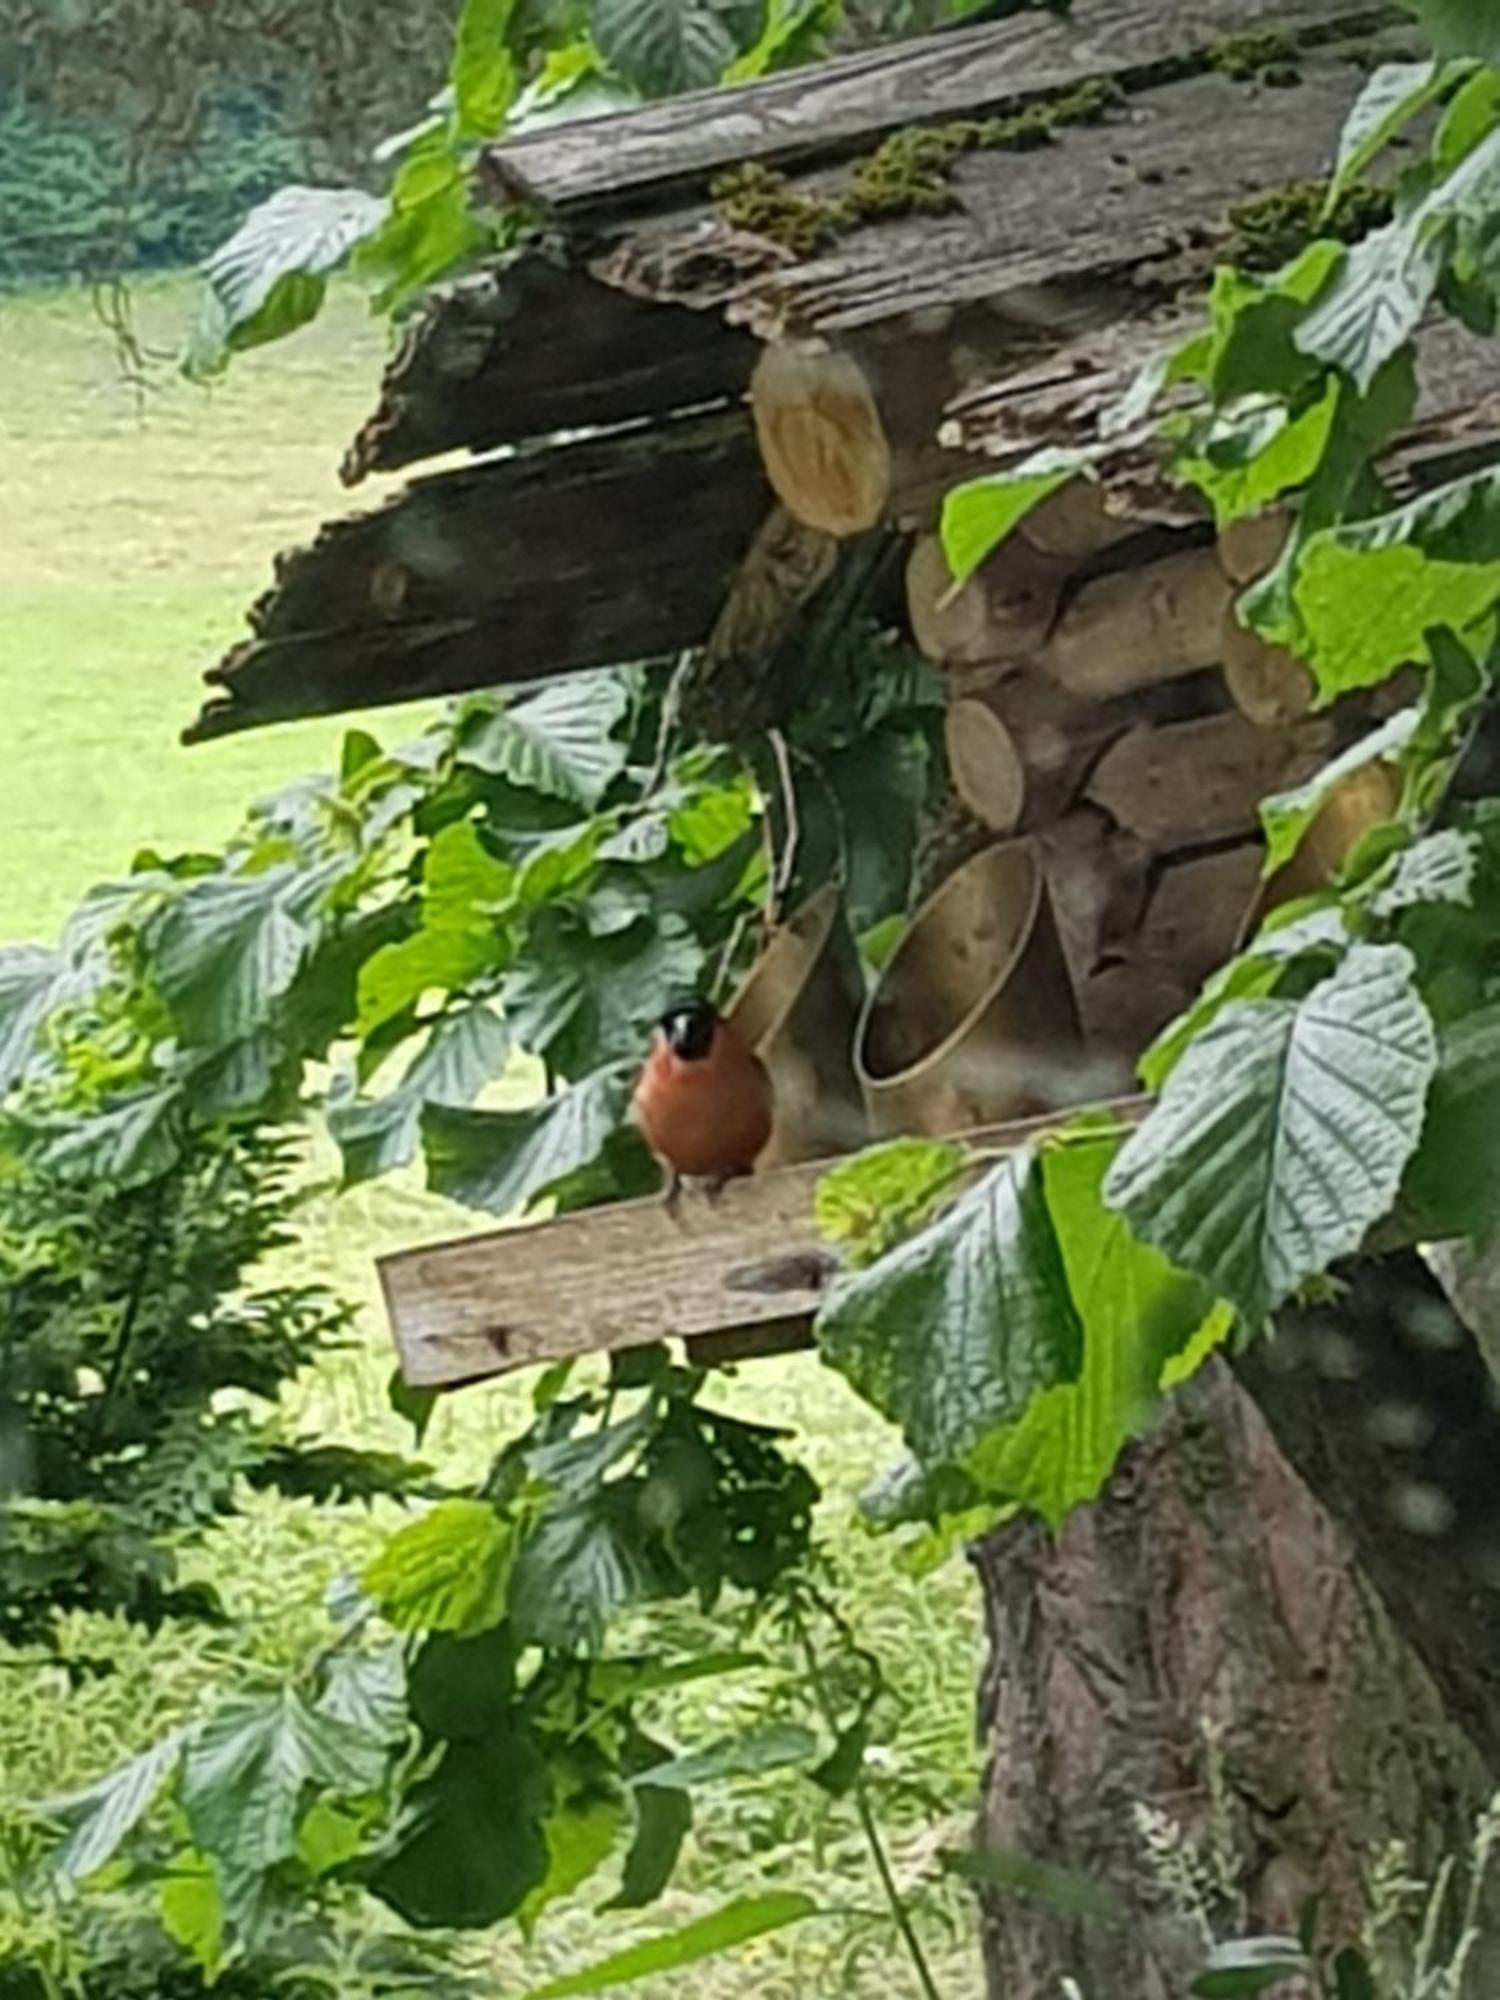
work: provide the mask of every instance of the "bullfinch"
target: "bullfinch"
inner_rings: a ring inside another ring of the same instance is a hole
[[[749,1173],[772,1133],[772,1086],[764,1066],[708,1001],[696,998],[673,1005],[661,1018],[632,1100],[632,1117],[650,1149],[668,1170],[667,1201],[674,1209],[683,1178],[703,1180],[715,1194],[728,1179]]]

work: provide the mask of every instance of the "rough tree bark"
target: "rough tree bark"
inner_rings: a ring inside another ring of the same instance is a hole
[[[1360,1267],[1333,1305],[1295,1318],[1233,1365],[1218,1360],[1168,1403],[1150,1434],[1128,1452],[1102,1497],[1054,1539],[1038,1523],[1011,1524],[975,1549],[991,1651],[978,1709],[988,1755],[980,1829],[983,1844],[1080,1869],[1115,1892],[1127,1922],[1080,1921],[993,1889],[981,1898],[987,1991],[997,2000],[1051,2000],[1072,1977],[1087,2000],[1180,2000],[1203,1961],[1205,1937],[1295,1929],[1307,1897],[1320,1893],[1323,1937],[1357,1941],[1371,1865],[1390,1842],[1404,1842],[1419,1877],[1465,1847],[1475,1813],[1500,1782],[1500,1650],[1500,1598],[1489,1581],[1500,1481],[1500,1418],[1482,1357],[1421,1262],[1409,1255]],[[1202,1918],[1185,1915],[1152,1851],[1150,1819],[1179,1828],[1203,1883]],[[1500,1895],[1490,1898],[1486,1938],[1465,1991],[1500,1992]]]

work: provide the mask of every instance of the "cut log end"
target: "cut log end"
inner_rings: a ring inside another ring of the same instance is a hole
[[[1054,617],[1068,565],[1037,552],[1019,535],[1010,536],[963,586],[956,589],[938,535],[926,533],[914,541],[906,572],[908,612],[914,638],[925,656],[947,669],[1028,659],[1041,646]]]
[[[1229,587],[1211,549],[1187,549],[1140,569],[1107,574],[1085,584],[1063,615],[1037,660],[1050,679],[1075,694],[1103,700],[1218,663],[1224,614],[1229,601]]]
[[[1217,549],[1218,559],[1224,574],[1232,584],[1243,587],[1255,582],[1274,567],[1284,550],[1291,528],[1291,518],[1283,508],[1245,516],[1229,524],[1219,535]]]
[[[882,519],[891,492],[892,452],[871,386],[860,364],[847,354],[810,352],[786,342],[768,345],[751,378],[750,401],[759,448],[771,487],[789,512],[807,526],[843,538],[867,531]]]
[[[1225,684],[1237,708],[1251,722],[1262,728],[1280,728],[1307,715],[1313,706],[1314,684],[1307,667],[1291,653],[1270,645],[1240,624],[1232,602],[1225,611],[1222,642],[1222,667]]]
[[[1026,806],[1027,776],[1020,751],[1007,725],[983,699],[970,696],[951,703],[945,719],[945,736],[952,786],[967,809],[983,825],[997,834],[1010,834],[1020,826]]]

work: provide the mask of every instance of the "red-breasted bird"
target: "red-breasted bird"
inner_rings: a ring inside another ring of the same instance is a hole
[[[648,1057],[633,1094],[632,1115],[648,1146],[668,1171],[667,1203],[674,1208],[683,1179],[704,1180],[715,1193],[729,1179],[749,1173],[771,1134],[773,1105],[771,1083],[764,1066],[707,1000],[691,999],[671,1007],[659,1021]]]

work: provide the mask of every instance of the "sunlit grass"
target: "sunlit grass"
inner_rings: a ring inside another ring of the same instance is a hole
[[[0,795],[0,939],[50,935],[88,884],[120,871],[139,848],[216,844],[252,798],[330,759],[342,725],[314,722],[184,751],[176,737],[197,706],[200,672],[241,635],[245,606],[268,583],[273,555],[352,503],[334,477],[340,450],[372,402],[384,338],[353,297],[340,297],[316,327],[285,347],[247,358],[211,396],[163,376],[140,404],[84,298],[59,293],[0,301],[0,604],[0,677],[7,783]],[[117,1672],[70,1688],[61,1673],[7,1674],[0,1712],[0,1807],[88,1780],[221,1686],[288,1669],[329,1633],[322,1595],[331,1577],[376,1545],[381,1521],[255,1496],[205,1557],[235,1619],[226,1631],[170,1631],[154,1638],[77,1620],[73,1648],[115,1653]],[[970,1583],[961,1566],[915,1581],[854,1524],[852,1497],[892,1450],[882,1426],[811,1357],[747,1365],[713,1391],[724,1405],[796,1430],[827,1495],[819,1521],[861,1640],[881,1655],[891,1684],[874,1745],[899,1873],[914,1883],[935,1878],[935,1844],[953,1834],[974,1787],[970,1718],[979,1639]],[[598,1890],[548,1915],[531,1947],[508,1931],[475,1946],[502,1996],[737,1896],[769,1887],[803,1886],[841,1912],[692,1973],[699,2000],[850,1994],[885,2000],[909,1986],[887,1927],[861,1916],[878,1898],[849,1808],[785,1776],[723,1791],[706,1802],[685,1858],[681,1886],[655,1911],[597,1922]],[[393,1358],[374,1283],[377,1254],[480,1225],[423,1192],[414,1176],[339,1196],[332,1148],[316,1137],[308,1149],[310,1197],[290,1266],[361,1303],[356,1339],[296,1388],[298,1422],[344,1441],[412,1448],[386,1397]],[[528,1405],[524,1384],[470,1389],[441,1404],[422,1451],[449,1482],[473,1479]],[[966,1906],[945,1890],[931,1910],[933,1955],[947,2000],[978,1992],[976,1949]],[[743,1723],[763,1696],[756,1685],[711,1683],[678,1701],[671,1720],[687,1742]],[[187,309],[184,287],[166,283],[141,296],[142,331],[162,344]],[[636,1990],[661,2000],[680,1983],[660,1979]],[[390,731],[410,729],[410,715],[383,719]]]

